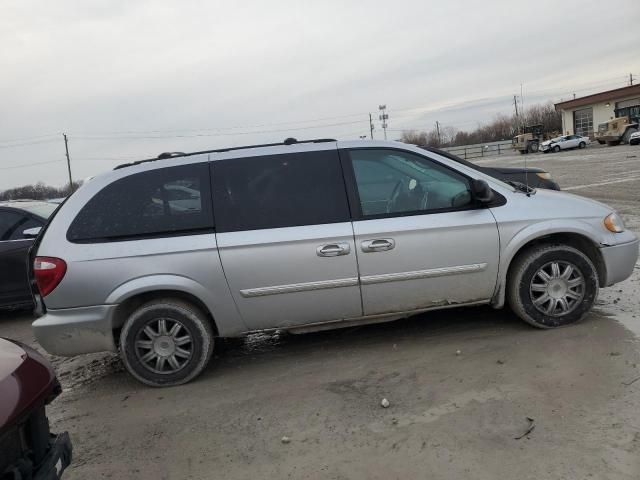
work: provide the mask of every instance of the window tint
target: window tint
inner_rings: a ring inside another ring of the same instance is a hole
[[[335,150],[223,160],[213,162],[214,203],[217,231],[237,231],[341,222],[350,220],[347,199],[338,154]]]
[[[24,215],[16,212],[4,211],[0,211],[0,241],[3,241],[11,239],[11,236],[20,223],[24,221],[25,219]]]
[[[211,230],[213,226],[208,169],[208,163],[165,168],[134,174],[116,181],[106,187],[95,195],[80,212],[72,223],[67,236],[70,241],[80,242],[107,241],[137,237],[166,236],[194,233]]]
[[[469,206],[472,202],[468,180],[462,175],[423,157],[411,153],[385,149],[355,149],[349,152],[363,216],[397,214],[412,212],[432,212]]]
[[[24,218],[22,222],[14,229],[9,239],[14,240],[25,239],[25,236],[23,234],[24,230],[37,227],[41,227],[44,225],[39,221],[32,218]]]

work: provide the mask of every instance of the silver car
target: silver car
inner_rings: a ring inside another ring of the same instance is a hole
[[[593,305],[599,289],[629,278],[638,256],[638,241],[610,206],[558,191],[534,190],[518,183],[508,184],[438,154],[397,142],[320,140],[300,142],[290,139],[280,144],[181,154],[164,154],[157,158],[125,165],[90,180],[63,204],[36,243],[33,271],[39,292],[36,296],[42,315],[32,324],[38,341],[50,353],[67,356],[100,351],[119,351],[127,370],[137,379],[153,387],[187,383],[202,371],[211,357],[216,337],[236,337],[259,331],[281,330],[301,332],[391,320],[434,309],[487,304],[500,309],[507,301],[518,317],[539,328],[555,328],[579,321]],[[188,192],[188,208],[175,198],[175,191]]]

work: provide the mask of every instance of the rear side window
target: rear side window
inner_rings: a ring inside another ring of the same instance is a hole
[[[334,150],[222,160],[213,162],[214,205],[217,231],[224,232],[334,223],[350,220],[347,198],[338,153]]]
[[[21,214],[15,212],[5,211],[0,210],[0,241],[10,240],[13,233],[21,223],[25,220],[25,216]]]
[[[78,214],[68,230],[67,237],[69,241],[85,243],[123,240],[135,238],[171,236],[212,231],[213,225],[208,168],[208,163],[165,168],[134,174],[118,180],[107,186],[93,197]]]

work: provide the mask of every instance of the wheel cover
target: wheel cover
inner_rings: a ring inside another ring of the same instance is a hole
[[[543,314],[554,317],[561,317],[573,311],[580,304],[584,297],[586,284],[583,275],[575,265],[565,261],[553,261],[542,266],[533,276],[530,285],[530,298],[535,308]]]
[[[181,370],[187,365],[193,354],[194,343],[191,334],[181,322],[168,318],[156,318],[150,320],[137,332],[134,345],[136,357],[144,368],[156,374],[173,374]]]

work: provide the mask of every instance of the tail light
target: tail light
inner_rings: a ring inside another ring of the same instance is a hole
[[[61,259],[53,257],[38,257],[35,258],[34,265],[34,276],[40,293],[44,298],[56,288],[63,278],[66,272],[66,262]]]

